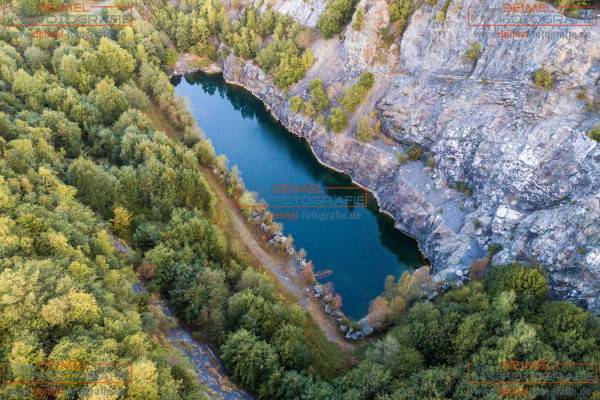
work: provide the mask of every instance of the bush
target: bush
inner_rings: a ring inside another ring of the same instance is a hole
[[[364,20],[364,10],[361,8],[356,11],[353,24],[352,26],[355,31],[360,31],[362,28]]]
[[[308,102],[310,103],[305,103],[304,112],[308,117],[314,117],[316,114],[317,113],[312,103]]]
[[[363,72],[360,77],[358,82],[348,88],[340,100],[340,103],[345,111],[349,114],[352,114],[360,104],[364,101],[369,90],[374,84],[374,75],[369,72]]]
[[[501,251],[502,251],[503,247],[503,246],[498,243],[492,243],[488,248],[488,257],[491,261],[493,259],[494,255],[495,255]]]
[[[331,130],[336,133],[340,133],[347,127],[348,121],[345,113],[339,108],[334,108],[331,112],[328,121],[328,125]]]
[[[326,110],[329,106],[329,99],[326,92],[323,81],[320,79],[314,79],[309,82],[309,88],[310,102],[313,107],[316,113],[320,113]]]
[[[481,52],[481,44],[478,42],[473,42],[464,54],[463,57],[463,62],[467,62],[469,61],[474,63],[477,62]]]
[[[598,124],[589,132],[588,136],[592,139],[598,142],[600,142],[600,124]]]
[[[503,292],[513,290],[517,296],[517,302],[523,310],[533,310],[540,305],[546,300],[548,292],[548,283],[544,272],[542,268],[538,266],[532,266],[517,264],[493,267],[489,272],[486,279],[486,286],[490,294],[496,296]]]
[[[290,108],[292,111],[296,113],[304,111],[304,101],[299,96],[295,96],[290,99]]]
[[[402,34],[407,24],[410,17],[415,9],[413,4],[413,0],[394,0],[391,5],[389,9],[390,15],[390,19],[392,22],[396,22],[400,34]]]
[[[472,194],[471,189],[469,188],[467,183],[462,181],[457,181],[459,182],[456,182],[454,187],[457,191],[461,192],[465,195],[467,196],[471,196]]]
[[[345,25],[351,20],[354,10],[355,4],[353,0],[330,0],[325,9],[318,20],[317,27],[321,33],[325,38],[329,38],[336,34],[341,32]]]
[[[431,168],[432,169],[436,168],[437,164],[437,163],[434,157],[432,155],[430,158],[429,156],[426,162],[427,167]]]
[[[359,78],[359,80],[358,84],[364,88],[367,89],[371,89],[374,84],[375,78],[372,72],[362,72]]]
[[[408,161],[408,156],[405,154],[401,153],[397,153],[396,156],[397,162],[401,165],[403,165],[407,163]]]
[[[372,136],[369,118],[366,116],[362,116],[364,117],[361,117],[358,123],[356,133],[356,137],[360,140],[364,142],[368,142],[372,140]]]
[[[418,145],[412,145],[407,151],[407,155],[410,160],[415,161],[419,160],[422,157],[423,153],[423,149]]]
[[[535,84],[538,88],[543,89],[550,90],[554,86],[554,82],[552,74],[544,68],[541,68],[535,72],[534,77]]]
[[[451,2],[451,0],[446,0],[446,1],[436,16],[436,20],[439,22],[444,22],[446,19],[447,12],[450,4]]]

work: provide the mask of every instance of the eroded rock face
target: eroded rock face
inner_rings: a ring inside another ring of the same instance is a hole
[[[273,10],[283,14],[288,15],[304,25],[312,28],[316,27],[318,18],[326,6],[326,0],[276,0],[278,1],[264,2],[264,7],[272,6]]]
[[[378,198],[381,207],[396,219],[398,228],[416,238],[439,276],[449,271],[466,272],[472,261],[485,255],[488,246],[495,242],[504,246],[494,262],[537,261],[548,270],[554,292],[561,297],[580,301],[596,312],[600,310],[600,146],[585,135],[600,119],[598,109],[589,110],[580,93],[597,98],[600,91],[600,27],[526,28],[529,36],[518,39],[499,38],[497,28],[469,26],[469,12],[486,13],[476,1],[451,2],[444,23],[435,19],[441,5],[420,7],[413,15],[399,45],[398,55],[389,49],[387,59],[375,58],[381,44],[377,23],[386,23],[389,17],[383,0],[362,0],[358,5],[366,10],[364,28],[356,33],[350,25],[338,40],[317,41],[313,47],[317,61],[305,80],[290,89],[289,95],[306,95],[308,80],[319,76],[329,85],[349,84],[363,69],[374,72],[378,81],[386,83],[384,89],[372,94],[369,101],[383,120],[383,133],[396,143],[392,146],[379,143],[367,144],[354,140],[352,132],[335,137],[313,120],[291,112],[285,96],[255,64],[243,62],[231,56],[221,62],[226,80],[245,86],[264,102],[277,118],[293,132],[307,139],[317,157],[325,164],[347,173],[358,183],[371,189]],[[419,161],[400,166],[394,161],[398,149],[418,143],[436,160],[437,167],[432,171]],[[551,90],[538,89],[533,83],[532,76],[542,66],[553,73],[555,85]],[[482,51],[475,62],[463,56],[473,43],[479,43]],[[452,189],[460,181],[472,191],[471,198]],[[304,23],[317,17],[299,11],[290,14]],[[487,6],[501,8],[502,1],[489,1]],[[274,2],[285,9],[292,0]],[[572,37],[559,37],[561,32],[570,33]]]
[[[340,48],[340,57],[346,60],[346,64],[347,68],[359,72],[366,70],[376,71],[382,73],[390,73],[397,62],[397,54],[394,54],[394,49],[397,49],[397,45],[391,50],[384,47],[378,31],[389,24],[389,20],[388,3],[384,0],[363,0],[358,3],[357,8],[363,11],[364,15],[361,29],[357,31],[352,26],[356,19],[356,13],[349,27],[345,32]]]

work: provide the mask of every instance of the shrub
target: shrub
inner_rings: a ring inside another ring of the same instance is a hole
[[[462,181],[457,181],[459,182],[456,182],[454,187],[456,190],[461,192],[467,196],[471,196],[472,194],[471,189],[469,188],[467,183]]]
[[[360,31],[362,28],[364,20],[364,10],[361,8],[356,11],[353,24],[352,26],[355,31]]]
[[[426,163],[427,167],[431,168],[432,169],[436,168],[437,164],[437,163],[434,157],[430,156],[432,157],[428,157],[428,160],[427,158]]]
[[[598,124],[589,132],[588,136],[592,139],[598,142],[600,142],[600,124]]]
[[[333,132],[338,133],[342,132],[347,126],[348,122],[346,115],[340,108],[334,108],[331,112],[329,117],[328,122],[329,127]]]
[[[359,80],[358,84],[364,88],[367,89],[371,89],[374,84],[375,78],[372,72],[362,72],[359,78]]]
[[[477,62],[481,52],[481,44],[478,42],[473,42],[464,54],[463,57],[463,62],[467,62],[470,61],[474,63]]]
[[[366,116],[362,116],[364,117],[361,117],[358,123],[356,133],[356,137],[360,140],[364,142],[368,142],[372,140],[372,136],[369,118]]]
[[[486,284],[489,293],[496,296],[503,292],[513,290],[517,296],[517,301],[523,309],[532,310],[543,303],[546,300],[548,292],[548,283],[542,267],[517,264],[510,264],[512,265],[499,266],[492,268],[487,275]]]
[[[480,259],[475,260],[471,265],[469,271],[469,275],[472,280],[480,280],[484,278],[486,272],[489,265],[489,261],[488,256]]]
[[[317,23],[317,27],[321,33],[325,38],[329,38],[336,34],[341,32],[344,27],[351,19],[353,14],[355,3],[351,0],[330,0],[320,17]]]
[[[413,0],[394,0],[390,6],[389,10],[390,14],[390,19],[392,22],[396,22],[398,29],[399,33],[402,34],[407,24],[410,17],[415,9],[413,4]]]
[[[388,47],[394,42],[394,37],[389,27],[383,27],[379,29],[379,36],[384,45]]]
[[[408,156],[405,154],[401,153],[397,153],[396,156],[397,162],[401,165],[403,165],[407,163],[408,161]]]
[[[446,0],[446,1],[436,16],[436,20],[439,22],[444,22],[446,19],[447,12],[450,4],[451,2],[451,0]]]
[[[325,111],[329,105],[329,99],[325,90],[324,84],[321,79],[314,79],[309,82],[309,88],[310,102],[314,108],[314,110],[318,113]]]
[[[363,72],[360,77],[358,82],[348,88],[340,100],[340,103],[345,111],[349,114],[352,114],[360,104],[364,101],[369,90],[374,84],[374,75],[369,72]]]
[[[304,101],[299,96],[295,96],[290,99],[290,108],[292,111],[296,113],[304,111]]]
[[[491,261],[494,256],[495,255],[501,251],[502,251],[503,247],[503,246],[498,243],[492,243],[488,248],[488,257]]]
[[[410,160],[415,161],[419,160],[422,157],[423,153],[423,149],[418,145],[412,145],[407,151],[407,155]]]
[[[535,84],[538,88],[543,89],[550,90],[554,86],[554,82],[552,74],[544,68],[540,68],[535,72],[534,77]]]
[[[315,116],[317,112],[316,112],[315,108],[311,102],[307,103],[305,103],[304,110],[305,115],[306,115],[309,117],[313,117]]]

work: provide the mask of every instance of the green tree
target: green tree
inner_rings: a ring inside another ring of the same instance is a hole
[[[317,23],[317,26],[321,33],[326,39],[342,31],[346,24],[348,24],[351,19],[354,12],[355,3],[351,0],[329,0]]]
[[[486,319],[485,315],[478,313],[466,316],[462,323],[459,325],[458,330],[452,339],[452,342],[459,360],[468,359],[469,354],[477,349],[481,341],[487,337],[486,323]]]
[[[128,386],[127,393],[128,399],[135,400],[159,400],[158,376],[158,372],[154,363],[150,361],[143,360],[137,362],[132,365],[132,371],[137,379],[133,379],[131,383]]]
[[[600,325],[587,313],[582,309],[570,303],[563,301],[552,301],[544,304],[540,309],[540,313],[536,316],[536,320],[543,329],[539,330],[544,341],[556,349],[558,353],[574,360],[581,359],[587,354],[592,354],[596,345],[594,337],[598,338],[600,333]]]
[[[106,38],[101,38],[96,52],[100,70],[100,76],[107,75],[119,83],[125,82],[131,78],[136,64],[135,60],[130,53],[111,40]]]
[[[490,270],[486,279],[486,285],[490,293],[495,296],[504,291],[513,290],[517,296],[517,303],[522,311],[533,311],[545,301],[548,293],[548,286],[546,277],[540,266],[530,266],[519,264],[510,264],[512,265],[496,266]]]
[[[355,391],[358,399],[367,399],[376,398],[378,394],[383,393],[388,390],[391,382],[390,372],[380,365],[366,361],[360,364],[342,378],[342,385],[346,390],[348,398],[348,392]]]
[[[330,129],[336,133],[340,133],[348,126],[348,121],[345,113],[339,108],[335,108],[331,110],[331,113],[328,120],[328,125]]]
[[[184,313],[185,318],[202,332],[208,338],[214,341],[219,340],[223,333],[225,325],[225,306],[229,293],[225,283],[225,272],[207,268],[203,268],[198,274],[194,285],[185,291],[184,297],[185,307]]]
[[[394,0],[391,4],[389,9],[390,15],[390,20],[397,23],[399,32],[401,35],[404,31],[404,30],[408,23],[408,21],[415,9],[415,7],[413,4],[413,0]]]
[[[263,341],[260,341],[254,334],[242,329],[230,335],[225,343],[221,348],[222,359],[236,381],[249,388],[254,389],[259,388],[260,384],[268,380],[269,376],[278,368],[279,364],[276,352],[270,345]]]
[[[114,217],[112,220],[113,228],[118,235],[125,238],[129,236],[130,232],[133,215],[125,208],[120,206],[116,206],[113,211],[114,213]]]
[[[95,90],[90,95],[93,102],[101,113],[102,123],[109,123],[115,121],[127,108],[128,103],[122,91],[115,87],[114,82],[109,78],[105,78],[96,84]]]
[[[372,136],[370,122],[368,117],[366,116],[362,116],[364,117],[361,117],[358,123],[356,130],[356,137],[360,140],[364,142],[368,142],[372,140]]]
[[[308,85],[309,87],[310,102],[314,109],[316,113],[320,113],[324,111],[328,108],[330,103],[322,80],[317,78],[310,81]]]
[[[368,92],[372,87],[374,83],[374,74],[367,72],[363,72],[360,77],[358,82],[347,89],[344,94],[340,100],[340,103],[345,111],[349,114],[352,114],[356,109],[365,99]]]
[[[78,189],[77,195],[80,200],[86,204],[88,204],[103,215],[108,217],[112,208],[117,185],[117,179],[90,160],[80,157],[70,165],[67,174],[67,181]]]
[[[52,132],[52,143],[56,149],[64,149],[69,157],[76,157],[80,154],[81,148],[81,140],[82,134],[78,125],[67,119],[64,113],[50,110],[44,110],[40,120],[40,126],[49,128]]]
[[[273,344],[281,361],[281,364],[285,367],[292,370],[302,370],[307,367],[309,361],[310,355],[304,336],[303,329],[299,327],[291,325],[284,325],[276,332]]]
[[[363,8],[358,8],[360,9],[357,9],[354,15],[354,21],[352,25],[352,26],[355,31],[359,31],[362,29],[364,20],[364,12]]]

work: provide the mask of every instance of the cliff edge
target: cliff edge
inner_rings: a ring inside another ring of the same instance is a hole
[[[520,261],[541,263],[547,271],[555,295],[582,303],[597,313],[600,309],[600,145],[586,135],[600,120],[598,98],[600,90],[600,29],[598,25],[509,28],[477,26],[472,21],[494,21],[494,10],[502,9],[502,1],[480,2],[467,0],[431,5],[423,4],[413,13],[400,40],[390,43],[383,40],[381,27],[389,23],[388,4],[382,0],[361,0],[357,7],[364,10],[364,25],[358,32],[349,24],[337,38],[317,40],[311,45],[316,61],[303,80],[284,94],[256,64],[230,55],[221,61],[225,80],[245,87],[261,99],[287,128],[307,140],[322,163],[349,174],[355,182],[370,189],[377,196],[381,208],[395,217],[397,228],[416,238],[439,278],[451,281],[465,277],[473,261],[485,256],[490,245],[501,244],[502,249],[494,258],[495,264]],[[375,110],[382,122],[382,133],[387,139],[364,143],[353,137],[357,116],[350,121],[350,129],[336,136],[313,119],[290,111],[289,98],[296,95],[306,98],[308,81],[321,77],[331,92],[353,84],[363,70],[374,73],[377,83],[358,112]],[[308,26],[314,26],[325,5],[321,0],[275,0],[272,7]],[[396,160],[397,152],[418,144],[434,162],[411,161],[401,165]],[[541,68],[551,73],[553,84],[550,89],[536,87],[533,77]],[[476,57],[465,56],[476,47]]]

